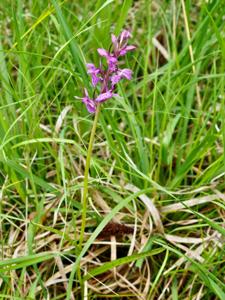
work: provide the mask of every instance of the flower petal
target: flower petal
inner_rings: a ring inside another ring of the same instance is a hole
[[[131,37],[131,35],[129,31],[127,30],[123,30],[121,34],[120,35],[120,44],[125,41],[130,37]]]
[[[128,45],[127,47],[126,45],[126,50],[129,51],[135,50],[136,48],[136,46],[132,45]]]
[[[86,66],[88,70],[88,71],[92,71],[96,69],[97,68],[93,65],[95,64],[89,63],[87,63]]]
[[[98,74],[102,71],[98,68],[96,68],[94,64],[90,63],[89,63],[87,64],[86,65],[87,69],[88,69],[87,73],[91,75],[92,81],[92,85],[95,87],[98,83],[98,82],[102,80],[102,78],[97,76],[99,75]]]
[[[110,56],[109,52],[102,48],[98,48],[97,50],[100,56],[102,56],[106,57]]]
[[[111,81],[112,85],[114,85],[118,83],[121,79],[121,76],[117,74],[116,74],[111,77]]]
[[[100,102],[100,103],[105,101],[111,98],[112,98],[113,94],[112,91],[108,91],[104,93],[101,93],[95,100],[96,102]]]
[[[88,92],[86,88],[84,88],[84,91],[85,97],[83,98],[87,97],[85,98],[89,98]]]
[[[87,103],[86,106],[87,109],[89,113],[95,113],[96,109],[96,108],[95,104],[91,103]]]
[[[131,80],[132,76],[132,70],[128,69],[124,69],[120,70],[119,74],[120,76],[125,78],[129,80]]]
[[[107,61],[109,68],[109,70],[113,72],[116,71],[117,67],[117,58],[115,57],[111,57],[113,56],[109,57],[108,56]]]
[[[85,87],[84,92],[85,96],[82,98],[81,98],[83,103],[85,104],[87,109],[90,113],[94,113],[96,110],[96,105],[93,99],[89,98],[88,92],[86,88]]]
[[[96,107],[95,102],[91,99],[87,97],[83,97],[85,98],[82,98],[82,102],[86,105],[87,110],[91,113],[94,113],[96,111]]]
[[[128,51],[132,51],[132,50],[136,49],[136,47],[132,45],[128,45],[130,46],[126,46],[119,51],[119,55],[122,56],[124,56]]]
[[[86,65],[88,72],[88,74],[92,74],[93,73],[97,74],[101,72],[100,68],[95,67],[95,65],[91,63],[90,63],[86,64]]]
[[[119,71],[111,77],[111,82],[113,86],[119,82],[122,78],[127,78],[125,79],[131,80],[132,75],[132,71],[129,69],[119,69],[121,70],[117,70]]]
[[[114,50],[117,51],[118,46],[118,42],[117,37],[113,34],[112,33],[111,38],[112,42],[114,46]]]
[[[95,87],[98,83],[98,82],[102,80],[99,78],[94,74],[92,74],[92,85]]]
[[[111,39],[113,44],[117,43],[117,37],[113,34],[111,34]]]
[[[108,64],[109,63],[113,63],[113,64],[117,63],[117,58],[113,55],[111,55],[107,57]]]

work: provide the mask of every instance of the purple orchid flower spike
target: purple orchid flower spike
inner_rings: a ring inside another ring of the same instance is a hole
[[[128,45],[128,39],[132,36],[128,30],[123,30],[121,34],[117,37],[113,34],[111,35],[112,45],[113,46],[111,51],[108,51],[102,48],[98,48],[97,50],[100,56],[105,58],[107,62],[107,66],[105,69],[103,64],[102,66],[102,61],[100,61],[100,67],[96,67],[94,64],[90,63],[87,64],[87,73],[91,75],[92,84],[95,88],[95,92],[98,92],[98,96],[93,99],[89,97],[87,90],[85,88],[85,94],[83,98],[81,98],[83,103],[85,103],[87,110],[91,113],[95,113],[97,106],[113,97],[118,96],[114,92],[117,84],[123,79],[131,80],[132,74],[132,70],[124,68],[125,69],[120,69],[118,66],[120,56],[124,56],[128,52],[134,50],[136,47],[132,45]],[[100,85],[100,88],[97,86]]]

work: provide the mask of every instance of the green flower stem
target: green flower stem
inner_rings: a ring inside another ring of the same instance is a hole
[[[88,186],[88,179],[90,164],[92,152],[93,144],[96,130],[99,116],[100,112],[100,103],[97,107],[95,114],[95,116],[89,142],[87,155],[86,160],[85,170],[84,177],[83,191],[82,202],[82,216],[81,231],[80,236],[79,247],[81,250],[84,237],[84,233],[86,224],[87,204]]]

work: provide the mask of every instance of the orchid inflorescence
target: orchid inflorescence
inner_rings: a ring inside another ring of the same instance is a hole
[[[132,71],[126,68],[121,70],[118,65],[119,61],[118,60],[120,56],[125,56],[127,52],[134,50],[136,47],[132,45],[128,45],[128,39],[132,36],[128,30],[123,30],[118,39],[113,33],[111,37],[112,43],[109,51],[102,48],[98,48],[97,50],[100,56],[105,58],[107,62],[107,68],[103,69],[103,65],[101,60],[100,65],[98,69],[94,64],[90,63],[87,64],[87,73],[91,75],[92,84],[95,89],[99,83],[100,87],[100,92],[98,96],[90,98],[87,89],[84,89],[84,96],[81,98],[87,109],[91,114],[96,112],[97,105],[117,95],[114,93],[116,86],[121,79],[125,78],[130,80],[132,76]]]

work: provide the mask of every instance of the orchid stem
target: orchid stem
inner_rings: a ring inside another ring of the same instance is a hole
[[[88,187],[88,178],[92,153],[93,144],[96,130],[100,112],[100,104],[98,104],[96,109],[95,116],[89,142],[87,154],[86,161],[84,176],[83,192],[82,201],[82,215],[81,230],[79,244],[79,248],[82,249],[82,245],[84,237],[84,235],[86,224],[87,205]]]

